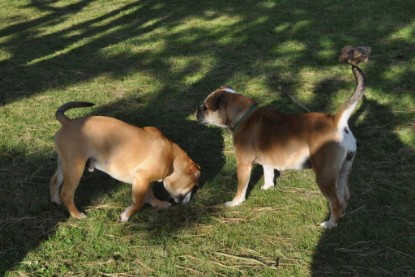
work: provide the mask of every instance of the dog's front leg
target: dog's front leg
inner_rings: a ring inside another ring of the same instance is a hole
[[[167,201],[163,201],[158,199],[155,197],[153,189],[150,187],[148,190],[145,200],[145,203],[147,203],[156,208],[166,208],[171,206],[171,203]]]
[[[229,207],[233,207],[239,205],[243,202],[245,201],[245,200],[247,189],[249,183],[252,167],[252,163],[246,164],[244,164],[238,163],[237,171],[238,185],[236,197],[231,201],[224,204]]]
[[[134,214],[140,209],[141,209],[145,202],[145,199],[150,186],[150,182],[148,179],[144,178],[136,178],[132,185],[132,205],[126,208],[124,212],[120,215],[120,219],[118,219],[122,222],[127,222],[130,217]]]
[[[274,187],[274,168],[266,166],[263,166],[264,174],[264,184],[261,188],[262,190],[266,190],[270,188]]]

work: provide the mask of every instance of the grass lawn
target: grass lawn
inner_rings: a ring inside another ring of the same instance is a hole
[[[415,1],[401,0],[351,1],[270,0],[256,1],[160,1],[0,0],[0,276],[326,276],[415,276]],[[263,179],[261,167],[255,167],[247,201],[236,208],[226,208],[221,204],[232,199],[236,190],[236,165],[230,134],[225,130],[198,124],[194,111],[208,94],[222,84],[226,84],[266,105],[270,105],[286,113],[301,112],[300,108],[288,97],[287,92],[313,111],[335,112],[353,92],[355,83],[350,67],[337,61],[339,50],[346,45],[364,45],[373,47],[370,62],[362,66],[367,78],[366,97],[358,106],[349,123],[358,142],[358,151],[350,179],[351,198],[346,215],[335,229],[325,230],[318,225],[329,216],[327,202],[319,191],[311,171],[286,171],[278,178],[276,188],[265,192],[260,189]],[[89,216],[84,220],[70,219],[65,209],[49,203],[49,180],[57,165],[52,137],[60,125],[54,117],[55,109],[65,102],[74,100],[95,102],[95,107],[68,111],[70,117],[101,114],[118,118],[138,126],[157,126],[171,139],[179,144],[203,169],[203,187],[189,204],[162,210],[145,207],[124,224],[115,221],[131,200],[131,186],[117,181],[100,172],[85,173],[75,199],[79,208]]]

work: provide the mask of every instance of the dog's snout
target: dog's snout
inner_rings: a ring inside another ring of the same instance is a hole
[[[182,201],[183,204],[185,204],[189,202],[192,197],[193,193],[193,191],[191,191],[186,195],[185,195]]]
[[[199,122],[203,122],[204,118],[204,113],[206,110],[207,109],[205,105],[203,104],[202,104],[198,107],[196,115],[197,119]]]
[[[177,203],[181,204],[185,204],[189,202],[192,197],[193,193],[194,195],[193,191],[191,191],[186,194],[185,195],[181,194],[176,197],[174,197],[174,201]]]
[[[199,106],[196,113],[196,117],[199,122],[203,120],[202,106]]]

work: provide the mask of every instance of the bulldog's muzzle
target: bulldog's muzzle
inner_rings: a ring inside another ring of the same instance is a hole
[[[204,119],[205,119],[204,113],[206,109],[206,106],[203,104],[202,104],[198,107],[196,115],[197,119],[200,123],[204,123]]]
[[[186,194],[180,194],[177,197],[171,196],[170,200],[172,200],[176,203],[181,204],[185,204],[187,203],[194,197],[201,186],[200,181],[198,181],[198,183],[194,186],[192,190],[191,190]]]

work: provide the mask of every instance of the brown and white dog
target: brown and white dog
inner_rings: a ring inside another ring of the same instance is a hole
[[[236,195],[232,201],[226,203],[227,206],[236,206],[244,202],[253,164],[254,162],[263,166],[265,183],[261,188],[265,190],[274,186],[274,169],[281,171],[288,169],[299,169],[312,168],[316,175],[316,180],[321,191],[328,200],[331,210],[330,220],[321,223],[321,227],[330,228],[335,227],[340,217],[344,215],[349,198],[348,178],[356,152],[356,141],[348,125],[348,120],[365,91],[365,77],[360,68],[355,65],[361,61],[366,61],[371,49],[367,47],[345,47],[339,60],[350,63],[357,82],[357,86],[352,96],[335,115],[323,113],[305,113],[289,115],[281,113],[269,107],[259,107],[255,101],[234,91],[231,87],[222,86],[210,94],[198,108],[197,113],[197,118],[200,123],[211,124],[229,129],[233,137],[234,150],[237,160],[237,170],[238,186]]]
[[[55,135],[55,144],[58,157],[57,170],[50,182],[51,201],[58,204],[62,202],[72,217],[81,218],[87,217],[78,210],[74,203],[74,195],[84,171],[85,166],[89,160],[88,170],[92,172],[95,168],[108,174],[119,181],[132,184],[132,204],[120,216],[120,221],[125,222],[146,203],[156,207],[170,207],[170,202],[158,200],[154,195],[150,185],[153,181],[162,180],[165,187],[176,203],[187,203],[198,188],[198,182],[201,171],[199,166],[176,144],[166,138],[161,131],[153,127],[138,128],[114,118],[99,116],[82,117],[71,120],[64,115],[65,111],[72,108],[87,107],[94,104],[86,102],[68,102],[56,110],[56,118],[62,125]]]

